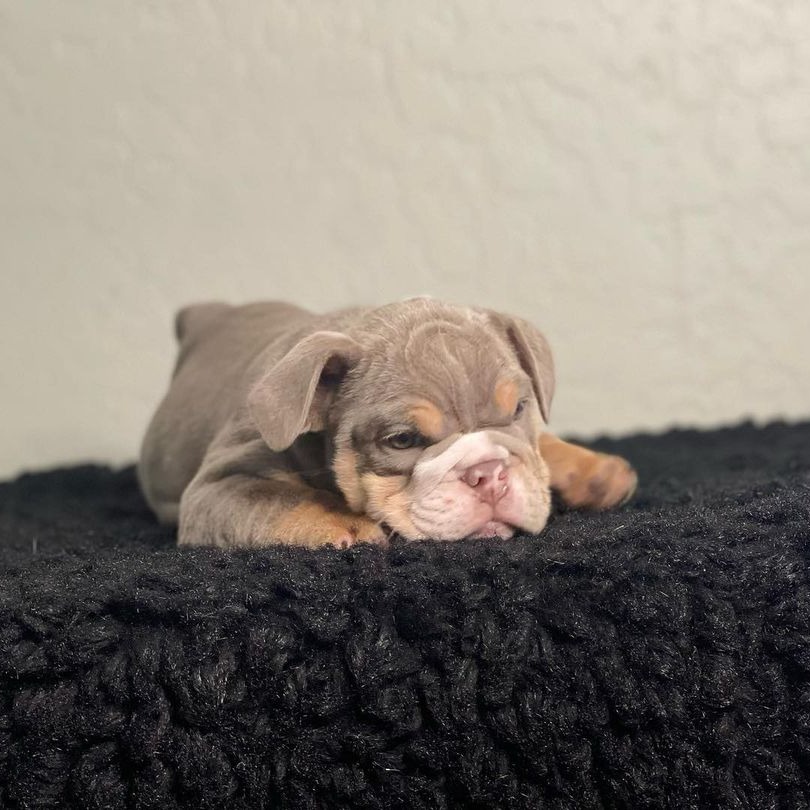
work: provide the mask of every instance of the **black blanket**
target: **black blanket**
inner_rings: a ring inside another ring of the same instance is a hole
[[[321,808],[802,808],[810,806],[810,514],[810,423],[633,437],[599,444],[632,459],[643,483],[633,504],[605,514],[556,512],[543,535],[504,541],[423,542],[345,551],[272,548],[259,552],[177,551],[170,532],[157,526],[139,496],[131,468],[119,471],[87,466],[28,475],[0,486],[0,808]]]

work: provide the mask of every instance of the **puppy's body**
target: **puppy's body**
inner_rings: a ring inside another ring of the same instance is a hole
[[[248,422],[247,395],[252,385],[266,370],[280,360],[301,336],[322,326],[338,328],[342,318],[351,318],[350,312],[318,317],[290,304],[268,302],[235,307],[217,303],[196,305],[180,311],[176,319],[176,334],[181,347],[170,387],[151,423],[144,440],[138,472],[142,488],[151,506],[164,522],[176,522],[182,494],[199,469],[214,440],[229,422],[233,428]],[[263,460],[272,466],[283,466],[283,458],[273,456],[268,449]]]
[[[390,529],[408,537],[510,536],[515,528],[539,532],[548,517],[550,484],[577,506],[609,506],[626,498],[636,483],[627,463],[563,443],[544,430],[554,386],[552,359],[544,338],[527,323],[485,310],[455,307],[428,299],[415,299],[375,309],[352,309],[320,316],[281,302],[234,307],[207,303],[181,310],[176,321],[180,352],[170,388],[145,434],[138,474],[147,500],[163,522],[179,522],[179,543],[248,547],[277,542],[311,545],[383,540]]]

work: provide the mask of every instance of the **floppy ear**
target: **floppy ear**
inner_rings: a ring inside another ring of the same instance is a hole
[[[555,374],[552,354],[548,342],[538,329],[523,319],[489,311],[489,315],[495,323],[505,334],[512,346],[524,371],[530,376],[544,421],[548,423],[555,386]]]
[[[249,410],[264,440],[272,450],[279,452],[288,448],[301,433],[323,430],[327,407],[333,399],[338,385],[348,368],[360,358],[361,348],[357,342],[343,333],[322,331],[313,334],[301,340],[268,372],[257,382],[248,394]]]

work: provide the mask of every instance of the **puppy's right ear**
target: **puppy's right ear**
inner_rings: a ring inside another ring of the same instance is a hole
[[[323,331],[313,334],[301,340],[268,372],[254,385],[248,396],[249,410],[264,440],[271,449],[277,452],[285,450],[303,433],[321,430],[325,427],[326,410],[333,400],[339,383],[347,371],[361,356],[361,346],[354,340],[343,333]]]

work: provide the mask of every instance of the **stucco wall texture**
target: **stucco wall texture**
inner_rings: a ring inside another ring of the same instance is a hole
[[[500,308],[529,317],[550,335],[559,368],[553,427],[581,435],[810,414],[810,4],[805,0],[572,0],[310,1],[50,0],[0,0],[0,473],[89,459],[119,463],[133,459],[144,427],[165,386],[173,360],[172,313],[190,300],[286,298],[318,309],[425,294]]]

